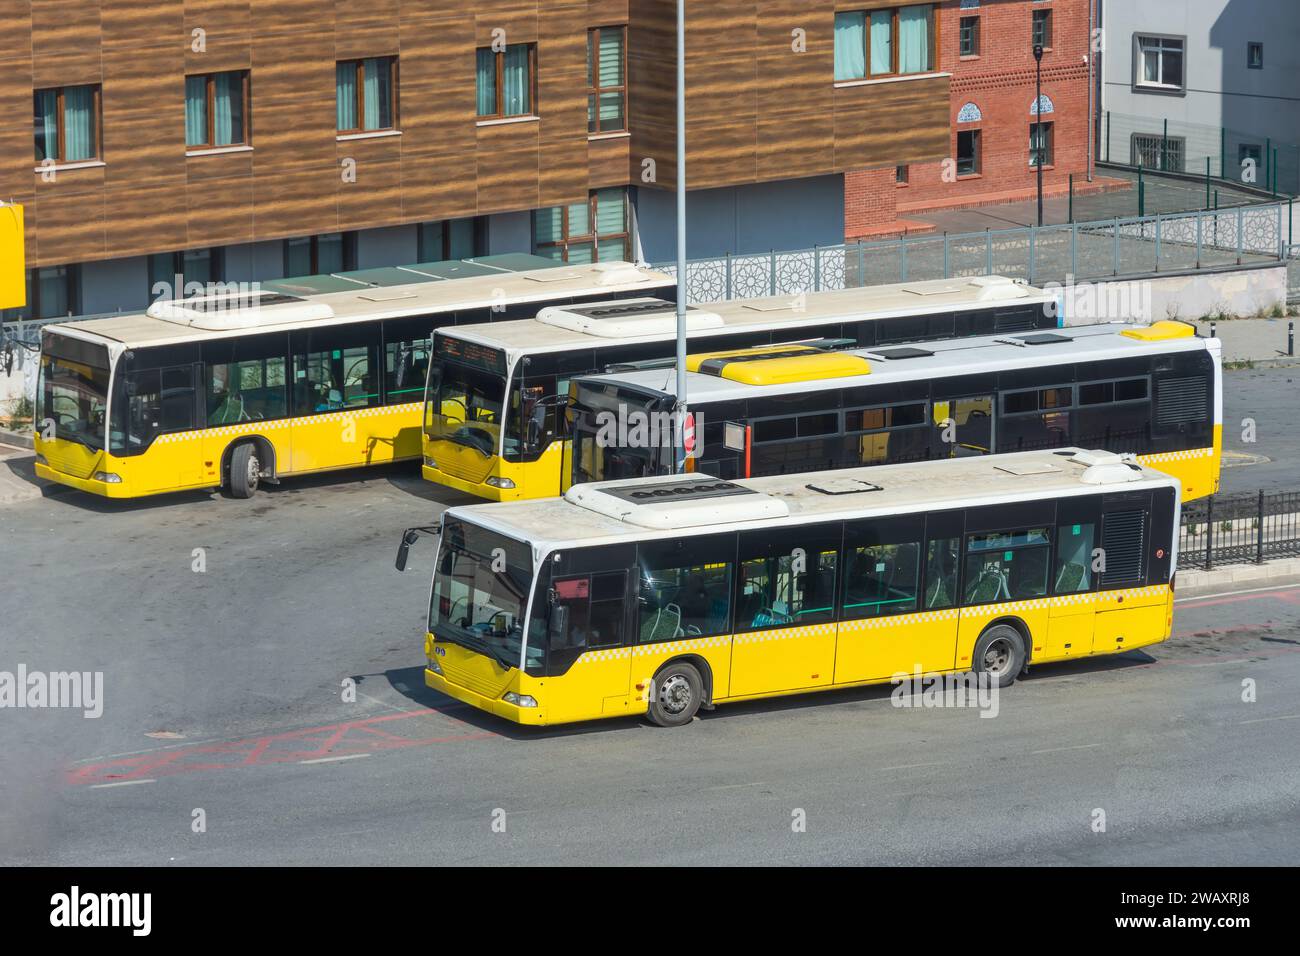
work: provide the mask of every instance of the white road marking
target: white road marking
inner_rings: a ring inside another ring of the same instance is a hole
[[[372,756],[370,753],[360,753],[358,754],[343,755],[337,756],[311,759],[299,761],[302,764],[317,764],[329,762],[335,762],[361,758]]]
[[[888,771],[928,767],[943,766],[944,764],[940,762],[931,762],[929,763],[921,763],[905,765],[899,765],[879,768],[880,772]]]
[[[1204,595],[1191,596],[1175,599],[1175,605],[1185,602],[1192,602],[1256,593],[1284,590],[1294,590],[1300,587],[1296,583],[1263,587]]]
[[[1300,719],[1300,714],[1293,714],[1291,715],[1282,715],[1253,719],[1239,722],[1240,725],[1251,724],[1280,720]]]
[[[1098,743],[1081,745],[1053,748],[1031,751],[1030,755],[1037,755],[1097,748],[1102,746]]]
[[[94,785],[91,785],[90,789],[99,789],[119,787],[142,784],[148,784],[156,782],[156,778],[147,778],[143,779],[139,779],[106,783]]]

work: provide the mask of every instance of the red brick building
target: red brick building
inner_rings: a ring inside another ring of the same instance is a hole
[[[950,155],[945,161],[852,171],[845,174],[845,231],[848,241],[926,230],[926,224],[908,220],[909,214],[939,208],[959,208],[1035,197],[1037,152],[1044,152],[1044,195],[1058,195],[1068,189],[1068,176],[1075,174],[1077,192],[1088,168],[1090,16],[1091,0],[945,0],[938,6],[938,68],[950,75]],[[1032,126],[1039,120],[1035,106],[1035,64],[1032,49],[1037,40],[1043,44],[1041,117],[1043,142],[1031,149]]]

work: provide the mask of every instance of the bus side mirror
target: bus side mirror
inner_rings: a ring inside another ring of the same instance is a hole
[[[551,609],[548,627],[548,635],[550,646],[555,647],[563,646],[561,640],[567,636],[569,628],[569,606],[562,604],[556,604]]]
[[[418,540],[419,533],[412,529],[404,530],[396,557],[395,566],[397,571],[402,572],[406,571],[411,546]]]
[[[421,534],[439,535],[441,527],[417,527],[407,529],[403,532],[395,562],[395,568],[400,572],[405,571],[411,546],[417,542]]]

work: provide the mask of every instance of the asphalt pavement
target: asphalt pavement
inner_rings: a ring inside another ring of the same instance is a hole
[[[0,710],[0,863],[250,865],[304,863],[914,864],[1296,864],[1300,853],[1300,586],[1181,598],[1169,643],[1123,656],[1041,667],[1001,696],[994,719],[971,709],[896,708],[886,686],[722,707],[675,732],[633,719],[538,731],[521,730],[422,687],[422,640],[432,561],[431,541],[417,546],[405,575],[391,567],[401,528],[431,522],[446,504],[469,500],[422,482],[414,466],[393,466],[285,482],[246,502],[202,493],[116,504],[58,488],[0,507],[0,669],[103,671],[103,716],[92,720],[70,710]],[[1229,372],[1225,421],[1256,418],[1258,442],[1241,443],[1236,423],[1224,443],[1265,460],[1226,468],[1225,487],[1295,486],[1297,459],[1290,368]]]

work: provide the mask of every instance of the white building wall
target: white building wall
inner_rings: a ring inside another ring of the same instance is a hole
[[[1168,119],[1171,135],[1187,138],[1188,172],[1204,173],[1205,156],[1211,157],[1213,174],[1219,175],[1219,162],[1226,162],[1229,176],[1236,174],[1241,143],[1300,145],[1300,8],[1296,0],[1101,0],[1103,39],[1101,108],[1111,113],[1109,132],[1103,112],[1101,157],[1124,163],[1131,162],[1131,135],[1135,130],[1160,133]],[[1175,93],[1146,91],[1134,82],[1137,76],[1136,34],[1184,37],[1185,90]],[[1263,42],[1263,69],[1247,68],[1247,44],[1253,41]],[[1232,131],[1223,142],[1216,133],[1183,127],[1227,128]],[[1287,171],[1288,157],[1279,153],[1279,172]]]

